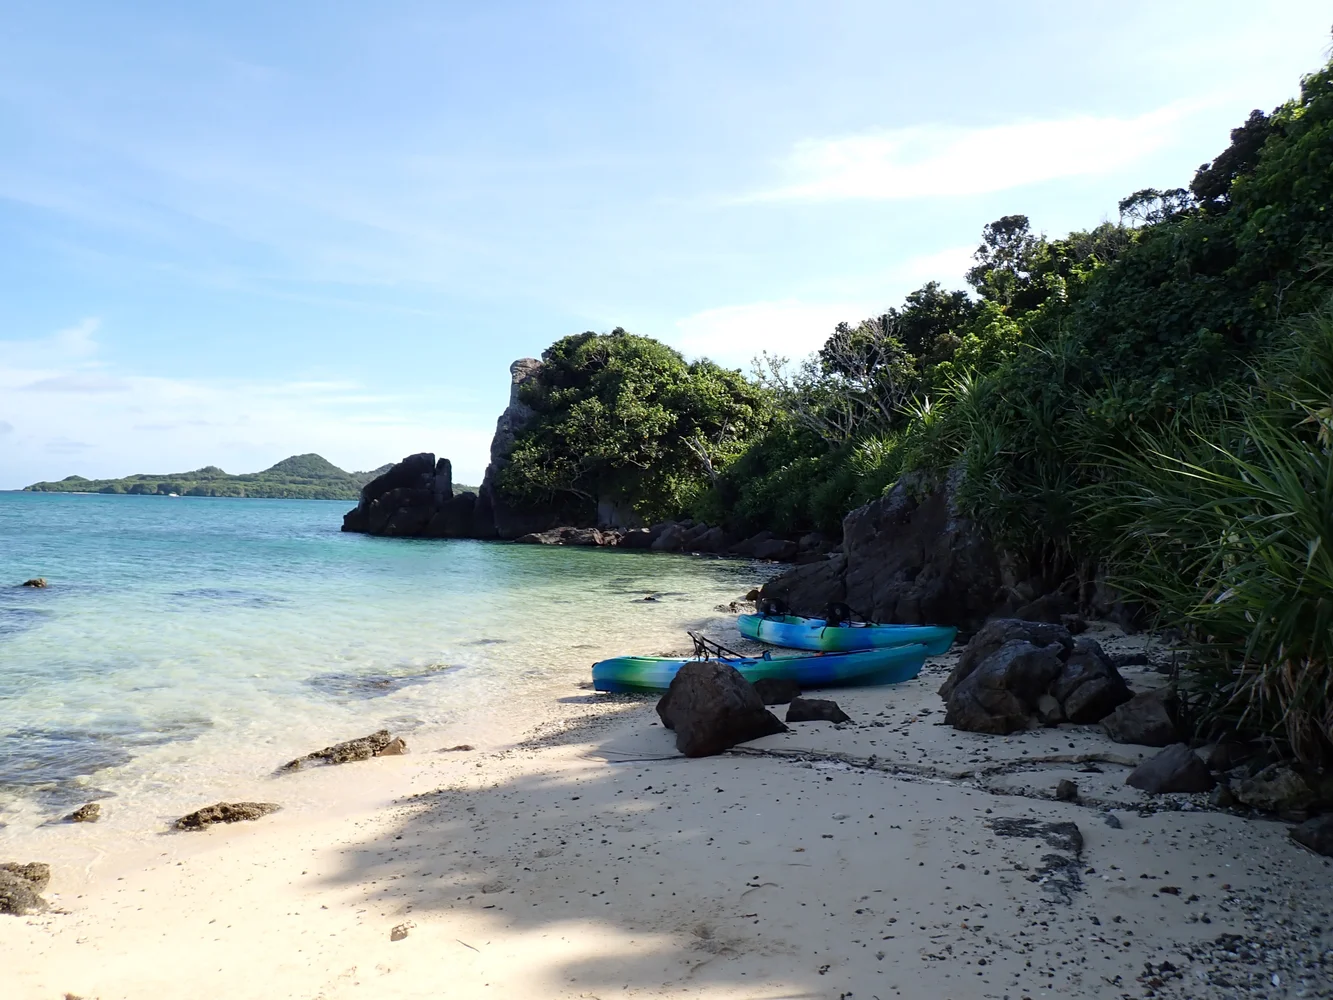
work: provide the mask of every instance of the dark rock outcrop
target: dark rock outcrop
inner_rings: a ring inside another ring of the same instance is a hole
[[[791,700],[786,716],[786,723],[793,723],[815,721],[826,721],[834,723],[842,723],[851,721],[849,716],[832,700],[797,697]]]
[[[1039,646],[1057,644],[1061,647],[1060,656],[1064,660],[1074,648],[1074,640],[1063,626],[1008,618],[989,621],[973,636],[959,656],[958,661],[938,693],[947,701],[954,687],[972,673],[981,662],[1009,642],[1020,640]]]
[[[218,823],[228,823],[256,820],[281,808],[278,804],[261,802],[219,802],[186,815],[175,821],[173,825],[175,829],[185,831],[198,831]]]
[[[801,689],[796,682],[788,679],[772,678],[762,678],[752,684],[765,706],[770,705],[786,704],[801,696]]]
[[[1062,671],[1061,648],[1056,642],[1042,647],[1022,639],[1015,639],[1006,643],[977,664],[975,668],[951,688],[947,703],[945,722],[961,730],[1005,735],[1028,727],[1036,712],[1036,703]]]
[[[650,549],[653,539],[651,530],[646,528],[628,529],[621,537],[619,545],[623,548],[641,550]]]
[[[533,532],[542,532],[561,525],[575,523],[565,513],[550,506],[544,507],[516,503],[505,496],[498,486],[500,475],[508,465],[518,436],[530,426],[536,414],[521,398],[523,388],[541,372],[542,362],[533,358],[522,358],[510,365],[511,386],[508,404],[498,419],[490,450],[490,458],[478,496],[473,536],[483,538],[514,539]]]
[[[29,913],[45,911],[47,904],[40,894],[50,882],[50,866],[41,862],[19,863],[11,862],[0,864],[0,913],[22,916]]]
[[[305,761],[323,761],[330,764],[339,764],[368,759],[379,755],[393,742],[393,738],[388,730],[380,730],[367,736],[332,745],[287,762],[278,770],[287,771],[300,769]]]
[[[1064,721],[1095,722],[1131,696],[1128,686],[1097,643],[1087,639],[1074,640],[1065,625],[1009,619],[999,619],[987,623],[971,638],[939,692],[946,703],[946,722],[968,731],[1006,734],[1040,722],[1052,726]]]
[[[1315,794],[1303,778],[1290,767],[1275,763],[1252,777],[1241,780],[1233,788],[1234,797],[1245,805],[1267,812],[1290,814],[1304,811],[1315,799]]]
[[[1152,794],[1175,792],[1207,792],[1217,783],[1205,763],[1185,743],[1175,743],[1139,765],[1126,779],[1126,784]]]
[[[529,425],[534,413],[520,398],[522,387],[542,368],[539,360],[520,359],[510,366],[511,388],[509,404],[498,420],[491,447],[490,461],[479,493],[464,492],[454,495],[450,460],[425,453],[409,456],[364,486],[357,507],[344,516],[343,531],[405,537],[513,539],[529,533],[546,531],[563,523],[572,523],[565,512],[552,507],[526,507],[507,500],[498,489],[498,477],[509,461],[518,435]]]
[[[665,727],[675,731],[677,749],[686,756],[695,757],[717,754],[737,744],[787,730],[785,726],[766,708],[754,687],[731,666],[713,661],[690,661],[682,667],[657,705],[657,711]]]
[[[1329,857],[1333,857],[1333,813],[1308,820],[1291,829],[1290,834],[1291,839],[1317,853]]]
[[[1119,707],[1101,723],[1107,735],[1116,742],[1157,747],[1166,747],[1179,741],[1179,734],[1173,717],[1175,709],[1175,696],[1168,687],[1138,693]]]
[[[615,540],[614,534],[609,536],[594,528],[581,528],[563,527],[541,532],[528,533],[514,540],[519,544],[530,544],[589,547],[603,546]]]
[[[46,588],[48,584],[45,578],[32,578],[23,582],[20,586],[30,588],[41,589]]]
[[[831,601],[842,601],[872,620],[913,624],[930,623],[975,628],[996,608],[1001,596],[1001,570],[997,555],[981,528],[960,514],[954,498],[961,473],[956,470],[945,484],[929,490],[921,477],[907,475],[885,496],[849,513],[844,519],[841,558],[809,563],[767,583],[762,597],[784,599],[797,613],[814,614]]]
[[[1061,674],[1052,687],[1051,694],[1060,702],[1064,716],[1068,721],[1076,723],[1093,723],[1101,720],[1132,698],[1132,691],[1095,640],[1080,638],[1075,641]]]

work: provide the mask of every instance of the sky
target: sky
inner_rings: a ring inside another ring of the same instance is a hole
[[[231,472],[257,471],[291,454],[315,451],[347,470],[369,469],[419,450],[450,456],[459,482],[480,482],[496,418],[508,399],[508,365],[571,333],[622,327],[743,370],[761,350],[796,358],[818,347],[837,322],[878,314],[929,279],[959,288],[984,223],[1019,211],[1052,236],[1115,218],[1118,199],[1142,187],[1183,187],[1254,107],[1268,110],[1297,93],[1300,76],[1327,60],[1333,11],[1325,1],[873,2],[477,3],[319,0],[80,3],[0,1],[0,489],[77,474],[93,478],[219,465]]]

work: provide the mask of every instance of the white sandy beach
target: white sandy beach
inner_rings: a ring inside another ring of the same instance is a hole
[[[853,718],[850,724],[805,723],[721,758],[680,759],[647,700],[603,699],[581,691],[507,735],[486,719],[413,741],[410,754],[262,779],[228,797],[299,804],[254,822],[120,842],[100,825],[64,825],[59,842],[43,837],[44,856],[5,858],[52,863],[49,913],[0,920],[0,994],[7,998],[148,998],[219,993],[233,998],[478,997],[939,998],[1329,996],[1333,977],[1333,868],[1289,841],[1284,824],[1211,812],[1186,795],[1149,800],[1122,784],[1130,765],[1151,750],[1115,745],[1088,727],[1033,731],[1005,739],[944,728],[936,690],[951,660],[942,656],[914,683],[832,694]],[[1054,784],[1064,776],[1080,782],[1080,804],[1053,801]],[[474,751],[432,752],[462,742]],[[1108,647],[1129,643],[1103,630]]]

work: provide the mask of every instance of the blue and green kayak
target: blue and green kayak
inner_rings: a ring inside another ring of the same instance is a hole
[[[925,645],[913,644],[851,652],[819,653],[781,657],[714,657],[717,661],[731,665],[751,682],[764,678],[793,680],[803,689],[840,686],[863,686],[896,683],[912,679],[918,675],[928,653]],[[594,690],[608,692],[649,692],[666,690],[681,667],[695,659],[637,656],[621,656],[593,664]]]
[[[740,633],[748,638],[783,647],[828,652],[846,652],[895,647],[911,644],[924,644],[928,655],[939,655],[947,651],[953,643],[957,629],[953,627],[880,624],[859,622],[828,626],[824,619],[789,615],[770,615],[748,614],[738,616],[737,625]]]

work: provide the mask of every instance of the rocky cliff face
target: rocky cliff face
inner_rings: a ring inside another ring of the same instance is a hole
[[[345,515],[342,530],[388,536],[473,537],[476,495],[468,492],[454,496],[450,461],[445,458],[436,459],[432,453],[421,453],[409,456],[366,485],[357,506]]]
[[[542,368],[539,360],[525,357],[510,365],[511,383],[509,403],[499,418],[491,446],[490,461],[479,493],[453,494],[450,460],[426,452],[409,456],[364,486],[358,506],[345,515],[342,530],[379,535],[448,538],[494,538],[511,539],[533,532],[545,531],[562,523],[558,510],[519,507],[505,501],[497,489],[498,476],[510,458],[517,437],[529,425],[534,411],[520,400],[520,388]]]
[[[474,537],[512,539],[529,533],[546,531],[568,521],[561,521],[560,512],[551,509],[516,505],[507,501],[498,491],[498,477],[509,461],[517,438],[530,424],[535,414],[520,398],[521,388],[534,378],[543,366],[538,359],[522,358],[510,365],[511,382],[509,403],[498,419],[490,451],[490,459],[478,497]]]
[[[1003,602],[1001,566],[997,554],[979,527],[959,514],[955,502],[956,474],[940,487],[926,491],[918,478],[906,476],[887,495],[849,513],[843,521],[843,550],[826,560],[799,567],[765,585],[761,597],[785,600],[797,613],[818,614],[829,601],[844,601],[859,615],[882,622],[950,624],[969,629],[977,627]]]

